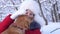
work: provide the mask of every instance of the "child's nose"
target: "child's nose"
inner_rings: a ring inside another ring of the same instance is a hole
[[[33,14],[29,13],[25,14],[30,17],[33,17]]]

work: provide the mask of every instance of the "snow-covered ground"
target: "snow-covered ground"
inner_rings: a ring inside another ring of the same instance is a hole
[[[43,33],[41,34],[60,34],[60,23],[54,22],[55,23],[51,23],[48,25],[41,27],[41,30],[39,30]]]

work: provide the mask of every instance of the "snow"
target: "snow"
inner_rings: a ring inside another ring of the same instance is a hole
[[[57,8],[58,9],[57,12],[58,14],[60,14],[60,0],[40,0],[40,3],[41,3],[41,9],[42,9],[44,16],[48,22],[48,25],[45,25],[46,23],[45,20],[43,19],[43,16],[41,15],[41,10],[38,11],[38,14],[40,14],[40,15],[36,15],[34,19],[35,19],[35,21],[37,21],[37,23],[39,23],[42,27],[41,27],[41,32],[42,32],[42,34],[56,34],[57,31],[57,34],[59,34],[60,33],[60,29],[52,33],[50,33],[53,30],[57,28],[60,28],[60,18],[59,21],[57,22],[56,21],[54,22],[52,21],[53,19],[52,19],[52,15],[51,15],[54,10],[53,8],[53,5],[57,2],[57,7],[59,7]],[[0,0],[0,21],[2,21],[9,14],[12,14],[17,11],[18,9],[20,9],[19,5],[20,6],[21,2],[24,2],[24,0]],[[34,6],[35,6],[37,7],[35,4],[32,8],[29,9],[33,9]],[[54,19],[56,19],[53,13],[53,14]],[[37,12],[34,12],[34,13],[37,13]],[[37,0],[36,0],[37,1]],[[25,7],[26,8],[26,7]],[[35,9],[34,9],[35,10]],[[37,11],[37,10],[36,10]],[[39,11],[40,11],[40,12]],[[59,17],[58,18],[59,18]]]
[[[15,10],[16,12],[19,6],[20,6],[21,2],[20,0],[0,0],[0,21],[1,21],[9,14],[11,14],[15,12]],[[17,8],[17,9],[16,10],[16,8]]]
[[[40,27],[45,26],[45,22],[43,18],[44,17],[42,17],[38,15],[36,15],[34,19],[35,21],[41,25],[42,26]]]
[[[41,27],[41,30],[39,30],[43,33],[41,34],[60,34],[60,23],[54,22],[56,23],[51,23],[48,25]]]
[[[6,16],[11,13],[12,14],[14,12],[17,11],[17,9],[19,9],[19,6],[20,6],[21,2],[25,1],[25,0],[0,0],[0,21],[2,21]],[[51,15],[51,11],[53,11],[53,6],[56,2],[57,1],[57,6],[58,6],[58,13],[60,13],[60,1],[59,0],[40,0],[41,6],[42,7],[42,11],[43,11],[44,16],[48,22],[54,22],[52,21],[52,15]],[[38,11],[38,13],[40,13],[40,16],[38,17],[36,16],[37,17],[37,21],[39,21],[40,22],[40,24],[45,24],[45,22],[41,14],[41,12]],[[40,20],[38,20],[40,18]],[[36,13],[36,12],[33,12]],[[18,8],[16,9],[16,8]],[[7,10],[7,9],[9,9]],[[36,0],[37,1],[37,0]],[[54,18],[55,18],[55,17]],[[60,20],[59,20],[60,21]],[[42,23],[43,22],[43,23]]]

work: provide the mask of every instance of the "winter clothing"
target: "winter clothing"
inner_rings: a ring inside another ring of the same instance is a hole
[[[38,2],[37,2],[33,0],[25,0],[25,2],[24,0],[22,4],[21,2],[20,8],[17,10],[19,11],[23,9],[24,10],[29,9],[30,10],[35,14],[34,20],[42,26],[46,25],[45,24],[45,21],[44,20],[40,15],[40,10]],[[24,12],[25,12],[26,11],[24,11]]]
[[[16,12],[12,14],[10,18],[13,19],[14,19],[20,15],[25,15],[26,13],[26,11],[22,9],[23,10],[17,11]]]
[[[36,29],[32,30],[29,30],[25,31],[25,34],[41,34],[40,29]]]
[[[40,12],[40,10],[38,2],[37,2],[33,0],[25,0],[24,2],[23,0],[23,4],[22,2],[18,10],[19,11],[23,9],[24,10],[29,9],[30,10],[35,14],[39,14]]]
[[[33,21],[30,25],[30,29],[25,31],[25,34],[41,34],[40,29],[41,28],[40,24],[35,21]]]
[[[7,29],[8,28],[10,24],[12,24],[14,20],[13,20],[9,17],[12,15],[8,15],[0,24],[0,33]]]
[[[0,33],[1,33],[8,28],[10,24],[12,24],[14,20],[9,17],[12,15],[8,15],[3,21],[0,25]],[[35,28],[32,30],[26,30],[25,34],[41,34],[39,26],[38,28],[35,29]]]
[[[30,30],[36,29],[40,29],[41,28],[40,24],[35,21],[33,21],[30,25]]]
[[[40,24],[41,24],[42,27],[44,24],[43,23],[45,23],[42,17],[40,17],[39,13],[40,13],[40,8],[39,8],[39,5],[38,2],[34,1],[34,0],[27,0],[25,1],[20,5],[20,7],[17,12],[15,12],[15,14],[13,14],[11,16],[7,16],[6,19],[3,21],[3,23],[1,23],[2,25],[0,25],[1,28],[0,31],[2,31],[0,33],[3,32],[11,23],[13,23],[14,20],[13,19],[15,19],[18,16],[22,14],[25,14],[26,13],[26,9],[28,9],[31,10],[35,14],[34,20]],[[28,30],[26,31],[26,34],[41,34],[39,25],[35,25],[36,23],[34,22],[33,24],[35,24],[33,25],[31,23],[32,27],[30,27],[30,30]],[[35,26],[38,26],[38,27],[35,27]],[[7,23],[5,24],[5,23]],[[2,25],[4,25],[2,26]],[[43,24],[43,25],[42,25]]]
[[[22,11],[25,11],[23,10],[19,11],[17,11],[11,15],[8,15],[2,22],[1,24],[0,22],[0,33],[4,31],[6,29],[7,29],[10,24],[13,23],[14,19],[20,15],[27,13]]]

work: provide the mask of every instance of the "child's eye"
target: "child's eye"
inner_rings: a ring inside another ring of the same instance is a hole
[[[36,16],[35,15],[31,13],[30,15]]]
[[[28,9],[25,10],[28,11]]]
[[[25,13],[28,14],[28,13],[29,12]]]
[[[35,16],[35,14],[32,15]]]
[[[34,14],[29,14],[32,15]]]

